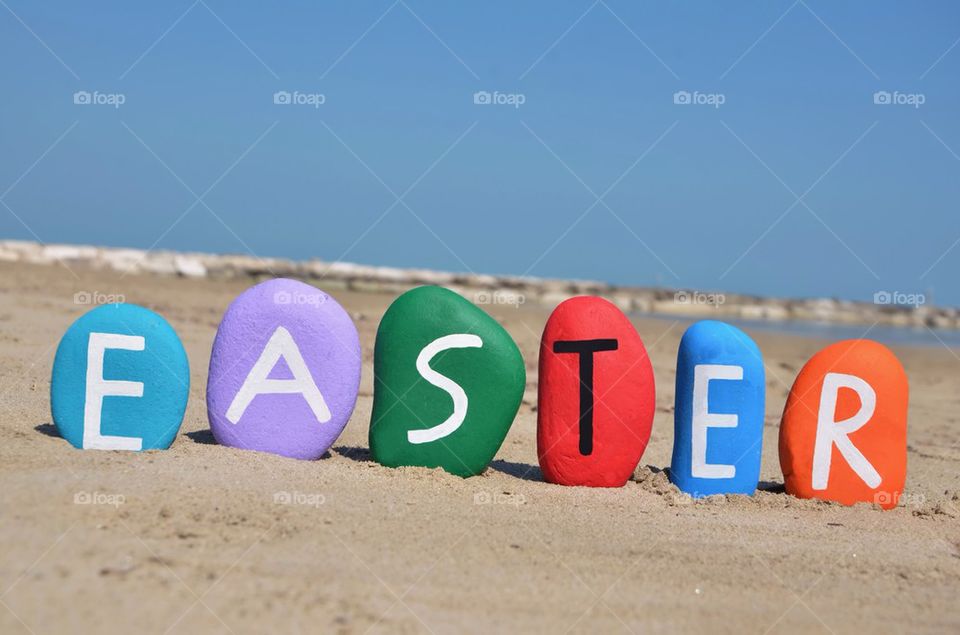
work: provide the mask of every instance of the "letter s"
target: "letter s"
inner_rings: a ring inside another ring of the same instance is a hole
[[[429,367],[429,363],[439,352],[454,348],[481,348],[483,344],[481,337],[471,334],[453,334],[438,338],[423,348],[416,361],[416,367],[421,376],[431,384],[447,392],[453,400],[454,406],[453,413],[442,423],[429,429],[411,430],[407,432],[408,441],[413,444],[422,444],[438,440],[455,432],[463,422],[466,416],[468,405],[468,398],[460,385]]]

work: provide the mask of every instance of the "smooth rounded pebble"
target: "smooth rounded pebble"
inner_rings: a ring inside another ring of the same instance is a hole
[[[581,296],[563,301],[549,317],[541,339],[539,366],[537,443],[539,462],[546,481],[559,484],[604,487],[621,487],[631,477],[649,441],[655,408],[655,384],[652,366],[641,338],[627,317],[611,302],[599,297]]]
[[[407,291],[392,303],[379,325],[375,346],[375,380],[373,413],[369,436],[371,454],[382,465],[439,467],[451,473],[466,477],[481,473],[493,458],[503,442],[519,408],[525,386],[525,366],[519,350],[510,335],[489,315],[456,293],[440,287],[424,286]]]
[[[305,283],[288,279],[274,279],[256,285],[245,291],[230,304],[219,326],[212,349],[207,388],[208,419],[214,436],[221,445],[266,452],[299,459],[316,459],[322,456],[339,436],[352,414],[358,394],[361,372],[361,353],[358,333],[349,315],[331,296]]]
[[[787,493],[802,498],[815,498],[834,501],[849,505],[859,502],[875,503],[885,509],[896,507],[905,484],[907,463],[908,378],[900,362],[888,348],[877,342],[862,339],[841,341],[828,346],[813,356],[801,370],[790,391],[781,422],[779,443],[780,459]]]
[[[69,327],[59,344],[54,361],[51,382],[51,405],[53,420],[61,436],[77,448],[90,449],[143,450],[168,448],[174,440],[182,422],[188,398],[190,377],[187,355],[176,333],[163,317],[143,307],[122,303],[99,306],[82,316]]]
[[[675,428],[673,453],[669,473],[670,480],[682,491],[695,497],[723,494],[754,494],[759,481],[765,406],[765,371],[759,347],[743,331],[723,322],[708,320],[692,324],[682,337],[678,353],[675,400]]]

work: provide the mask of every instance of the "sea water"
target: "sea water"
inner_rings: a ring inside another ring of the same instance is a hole
[[[889,346],[910,346],[943,347],[960,351],[960,330],[919,327],[876,325],[871,328],[869,324],[840,324],[817,321],[795,320],[762,320],[732,319],[719,316],[715,318],[743,329],[761,332],[771,332],[822,339],[836,340],[865,338],[874,340]],[[651,318],[672,320],[695,321],[690,318],[661,314],[641,313],[632,315],[639,318]]]

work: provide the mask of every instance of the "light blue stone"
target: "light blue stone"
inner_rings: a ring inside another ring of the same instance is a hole
[[[675,437],[669,479],[682,491],[695,497],[719,494],[753,494],[758,484],[761,461],[765,391],[765,372],[759,348],[744,332],[728,324],[717,321],[701,321],[690,326],[682,338],[678,354],[675,403]]]
[[[61,436],[77,448],[143,450],[168,448],[179,431],[188,399],[190,374],[187,355],[177,334],[163,317],[145,308],[130,304],[111,304],[94,308],[73,323],[60,341],[54,361],[51,383],[51,409],[54,422]],[[103,369],[97,369],[101,359]]]

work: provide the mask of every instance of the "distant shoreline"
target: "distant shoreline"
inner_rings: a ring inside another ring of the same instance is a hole
[[[371,266],[339,262],[330,263],[317,260],[299,261],[238,255],[161,251],[81,245],[49,244],[28,241],[0,240],[0,261],[86,267],[124,272],[215,279],[290,277],[323,284],[330,290],[339,288],[375,293],[398,294],[413,286],[433,284],[451,288],[479,305],[521,305],[533,303],[549,307],[573,296],[586,294],[602,296],[615,303],[625,312],[697,319],[713,318],[789,322],[821,322],[840,325],[874,325],[947,329],[960,329],[960,311],[956,308],[860,302],[828,298],[806,299],[767,298],[749,295],[700,290],[619,286],[596,281],[547,279],[535,277],[456,273],[429,270]],[[893,295],[880,293],[880,302],[894,300]]]

